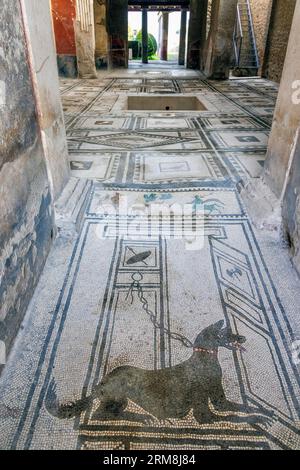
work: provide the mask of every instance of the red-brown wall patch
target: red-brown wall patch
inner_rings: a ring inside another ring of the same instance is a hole
[[[75,37],[74,30],[73,21],[76,15],[75,4],[75,0],[51,0],[53,22],[54,26],[54,31],[56,43],[57,54],[76,55]]]

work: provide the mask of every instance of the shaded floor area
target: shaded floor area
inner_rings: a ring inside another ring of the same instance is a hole
[[[143,68],[144,71],[151,69],[162,69],[169,70],[172,68],[177,70],[177,71],[181,69],[185,71],[185,66],[180,66],[178,65],[178,61],[174,60],[148,60],[147,64],[142,63],[142,60],[129,60],[129,69],[132,68]]]
[[[0,380],[1,402],[0,432],[2,448],[67,449],[299,449],[299,370],[293,361],[292,344],[300,334],[299,306],[300,300],[299,280],[289,261],[287,250],[271,232],[257,231],[252,225],[239,194],[240,188],[261,175],[277,92],[277,85],[262,79],[236,79],[224,82],[205,81],[197,73],[179,69],[133,69],[128,71],[104,73],[96,80],[62,80],[61,87],[73,180],[57,206],[60,230],[7,365]],[[198,97],[206,111],[132,111],[127,109],[127,97],[133,94],[164,98],[165,94]]]

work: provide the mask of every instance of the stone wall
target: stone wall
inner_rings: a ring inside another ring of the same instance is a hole
[[[8,352],[18,330],[47,256],[54,233],[53,209],[51,195],[36,108],[36,104],[31,72],[28,61],[28,53],[19,1],[1,0],[0,21],[5,27],[0,29],[0,72],[1,86],[0,109],[0,278],[0,341],[4,342]]]
[[[61,76],[77,78],[77,70],[76,47],[75,43],[74,20],[76,16],[76,9],[75,11],[76,0],[51,0],[52,14],[55,36],[57,57],[59,72]]]
[[[296,2],[296,0],[273,0],[273,3],[270,21],[269,33],[267,39],[267,44],[265,57],[262,70],[263,76],[273,81],[280,82],[286,53],[289,36]]]
[[[256,41],[258,53],[261,68],[264,61],[266,45],[267,41],[269,26],[273,0],[250,0],[250,3],[252,15],[254,29]]]

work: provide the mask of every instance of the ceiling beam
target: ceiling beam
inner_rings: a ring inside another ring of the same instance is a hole
[[[189,0],[173,0],[169,1],[163,0],[128,0],[128,5],[131,6],[150,7],[159,6],[169,8],[173,7],[177,7],[188,8],[190,3]]]
[[[148,7],[149,12],[153,12],[157,11],[157,12],[161,11],[168,12],[172,12],[181,11],[183,7],[179,6],[172,6],[174,7],[166,6],[158,6],[160,5],[155,6],[152,5]],[[139,5],[129,5],[128,8],[129,11],[141,11],[143,7]],[[188,7],[184,7],[184,9],[188,9]]]

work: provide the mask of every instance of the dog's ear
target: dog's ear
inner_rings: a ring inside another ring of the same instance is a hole
[[[224,325],[224,320],[221,320],[219,321],[214,324],[213,324],[211,328],[214,330],[218,331],[222,329],[223,329]]]

